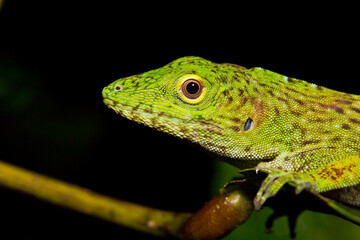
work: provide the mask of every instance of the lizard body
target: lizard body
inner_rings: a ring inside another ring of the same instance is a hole
[[[359,191],[360,175],[360,96],[335,91],[260,68],[247,69],[233,64],[217,64],[198,57],[185,57],[176,60],[161,68],[137,75],[118,80],[103,89],[104,103],[124,117],[197,144],[241,169],[252,168],[268,173],[268,177],[264,180],[254,201],[256,209],[260,209],[266,199],[276,194],[284,184],[290,182],[296,184],[296,193],[305,189],[317,192],[338,191],[336,199],[356,206],[360,205]]]

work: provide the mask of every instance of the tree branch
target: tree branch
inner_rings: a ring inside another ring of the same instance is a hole
[[[0,161],[0,185],[29,194],[40,199],[90,215],[137,230],[164,237],[169,236],[188,240],[195,239],[218,239],[224,236],[248,219],[254,207],[252,202],[253,196],[253,192],[250,186],[245,185],[241,188],[227,188],[226,191],[220,193],[212,199],[201,209],[196,214],[174,212],[155,209],[124,201],[114,199],[110,197],[99,194],[78,186],[44,176],[31,171],[20,168],[4,162]]]
[[[179,232],[181,227],[184,223],[191,215],[190,213],[179,213],[155,209],[124,201],[114,199],[110,197],[99,194],[78,186],[44,176],[0,161],[0,185],[26,193],[34,196],[40,199],[87,214],[115,223],[137,230],[160,236],[168,236],[179,237]]]

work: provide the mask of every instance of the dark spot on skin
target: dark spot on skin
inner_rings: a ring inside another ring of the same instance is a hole
[[[314,175],[309,173],[308,176],[309,177],[310,177],[315,183],[317,178],[314,177]]]
[[[360,113],[360,109],[353,107],[350,108],[357,113]]]
[[[324,130],[322,131],[321,132],[321,133],[326,134],[331,134],[331,131],[329,130]]]
[[[354,119],[355,118],[350,118],[349,121],[355,124],[360,124],[360,120]]]
[[[201,136],[205,139],[209,139],[213,138],[210,136],[205,134],[206,135]],[[211,141],[212,140],[210,140],[210,141]]]
[[[229,93],[229,91],[227,90],[225,90],[221,93],[225,96],[227,96]]]
[[[337,137],[334,137],[330,140],[335,142],[337,141],[340,141],[342,138],[339,136],[335,136]]]
[[[207,142],[206,145],[213,148],[216,148],[219,147],[212,142]]]
[[[137,111],[139,109],[140,105],[135,105],[137,106],[133,107],[132,111]]]
[[[184,127],[180,127],[179,131],[180,129],[180,133],[181,131],[184,135],[185,134],[189,131]]]
[[[242,97],[244,90],[240,89],[239,92],[239,96]]]
[[[162,124],[161,124],[157,126],[158,129],[163,131],[167,129],[167,126]]]
[[[233,101],[233,97],[231,95],[228,99],[229,102],[232,102]]]
[[[345,171],[346,172],[351,172],[353,171],[352,168],[355,167],[355,164],[349,164],[351,165],[340,167],[332,167],[326,168],[320,172],[320,175],[324,177],[331,176],[329,177],[333,180],[336,180],[342,177]]]
[[[344,168],[338,168],[332,167],[331,169],[335,174],[336,176],[340,177],[344,174],[343,173]]]
[[[136,115],[134,115],[132,119],[134,121],[140,121],[138,119],[140,118]]]
[[[237,117],[229,119],[233,121],[237,123],[238,123],[242,120],[239,118],[235,118]]]
[[[134,88],[138,88],[139,82],[137,79],[136,81],[133,85]]]
[[[318,111],[315,107],[311,106],[307,108],[310,109],[308,110],[314,113],[317,113]]]
[[[214,134],[221,136],[223,135],[220,131],[216,131],[215,129],[210,127],[206,127],[206,130],[211,133]]]
[[[306,140],[302,142],[302,145],[315,144],[321,142],[321,140]]]
[[[334,110],[339,113],[343,114],[344,112],[344,110],[342,108],[335,105],[329,105],[329,109],[330,108]]]
[[[292,88],[286,87],[286,89],[295,93],[300,93],[300,92]]]
[[[280,112],[278,108],[276,107],[274,107],[274,110],[276,115],[280,115]]]
[[[335,102],[342,104],[349,105],[351,105],[353,102],[349,100],[340,99],[336,99]]]
[[[287,162],[291,160],[292,159],[288,156],[284,158],[284,161]]]
[[[246,97],[242,97],[241,101],[242,99],[242,101],[239,106],[238,106],[241,111],[243,105],[245,105],[245,104],[248,100],[248,98]]]
[[[229,128],[236,132],[238,132],[242,129],[237,126],[230,126]]]
[[[334,110],[339,113],[343,114],[344,113],[344,109],[338,106],[334,105],[329,105],[321,103],[318,103],[319,106],[323,108],[329,108]]]
[[[259,86],[266,87],[267,85],[263,83],[258,83]]]
[[[143,112],[151,114],[154,112],[150,109],[143,109]]]
[[[292,115],[299,116],[303,115],[303,113],[294,111],[292,110],[290,110],[290,112]]]
[[[318,90],[322,90],[322,87],[320,86],[316,86],[317,91]]]
[[[304,102],[303,101],[298,99],[294,99],[294,101],[301,105],[304,105]]]
[[[300,129],[302,135],[305,135],[307,131],[307,129],[306,128],[298,127],[298,129]]]
[[[304,170],[304,165],[301,165],[301,166],[297,168],[296,172],[303,172]]]
[[[289,77],[288,80],[289,83],[295,83],[296,81],[292,78]]]
[[[153,126],[156,125],[157,121],[157,117],[154,117],[150,119],[151,121],[151,123]]]
[[[271,90],[267,90],[267,91],[272,97],[276,96],[274,94]]]
[[[317,118],[310,121],[315,122],[317,122],[322,123],[327,122],[330,120],[326,119]]]
[[[228,118],[228,117],[224,115],[220,115],[219,118],[223,120],[227,120]],[[201,126],[204,126],[202,125],[206,126],[206,124],[205,123],[201,123]]]
[[[285,103],[288,103],[288,100],[281,97],[278,97],[278,101],[279,100]]]
[[[271,81],[271,84],[274,85],[278,86],[279,84],[279,82],[277,81]]]
[[[245,147],[244,151],[248,152],[252,149],[250,148],[252,147],[248,146],[246,147]]]
[[[323,108],[329,108],[329,105],[324,104],[319,102],[318,105]]]
[[[307,153],[305,152],[300,152],[300,154],[298,154],[299,159],[305,159],[307,155]]]
[[[342,128],[346,130],[350,130],[351,128],[348,124],[344,123],[343,125],[342,123]]]

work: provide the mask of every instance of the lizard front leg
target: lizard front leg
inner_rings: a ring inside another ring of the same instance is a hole
[[[305,189],[316,189],[316,184],[311,176],[293,171],[293,164],[287,159],[291,159],[291,153],[284,152],[284,153],[280,155],[274,160],[270,162],[262,162],[258,164],[256,168],[256,172],[261,171],[269,174],[262,183],[258,192],[254,200],[255,209],[259,211],[261,207],[267,199],[277,194],[278,191],[287,183],[293,183],[296,188],[295,192],[298,194]]]
[[[294,172],[288,172],[276,169],[271,169],[263,167],[259,164],[256,170],[261,170],[265,172],[268,172],[268,176],[266,178],[262,183],[260,188],[254,200],[254,205],[256,210],[260,210],[261,206],[264,204],[267,199],[277,194],[278,191],[287,183],[293,183],[296,187],[295,193],[298,194],[305,189],[311,190],[312,189],[316,189],[316,184],[313,183],[310,178],[305,175]]]

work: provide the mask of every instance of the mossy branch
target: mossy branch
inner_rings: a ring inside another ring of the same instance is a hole
[[[183,224],[192,214],[186,213],[179,213],[155,209],[124,201],[114,199],[110,197],[99,194],[84,188],[47,177],[0,161],[0,185],[23,192],[27,193],[43,200],[87,214],[115,223],[155,235],[164,236],[177,236],[180,228]]]
[[[201,209],[195,214],[166,211],[147,207],[125,201],[114,199],[110,197],[102,195],[81,187],[41,175],[0,161],[0,185],[29,194],[43,200],[87,214],[115,223],[137,230],[164,237],[169,236],[184,239],[217,239],[223,236],[248,219],[253,209],[252,197],[247,194],[247,190],[240,190],[238,189],[224,193],[220,193],[211,200]]]

